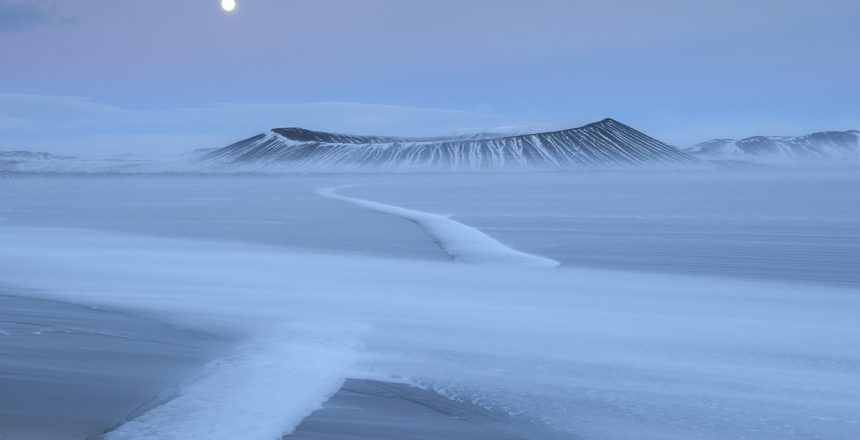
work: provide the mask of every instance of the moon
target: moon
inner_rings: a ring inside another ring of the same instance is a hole
[[[234,10],[236,6],[236,4],[235,0],[221,0],[221,6],[224,11],[230,12]]]

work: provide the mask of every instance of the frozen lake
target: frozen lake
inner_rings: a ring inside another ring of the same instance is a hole
[[[135,345],[104,349],[132,352],[161,366],[118,378],[99,398],[124,402],[108,411],[96,405],[63,426],[111,426],[139,406],[131,401],[178,385],[180,394],[108,435],[107,439],[161,438],[270,438],[293,430],[349,379],[404,383],[427,388],[442,396],[484,409],[491,415],[549,429],[563,438],[604,439],[855,439],[860,433],[860,346],[857,339],[860,329],[860,174],[854,170],[746,172],[572,173],[214,176],[13,175],[0,178],[0,286],[34,299],[2,307],[0,346],[7,363],[0,362],[0,387],[49,391],[34,393],[72,405],[86,399],[89,376],[72,381],[71,391],[45,386],[60,377],[74,377],[77,355],[92,362],[92,340],[81,336],[63,340],[26,335],[9,322],[32,321],[34,313],[48,323],[90,316],[63,302],[110,307],[146,321],[103,320],[103,327],[136,334]],[[473,244],[467,230],[453,245],[430,233],[463,232],[443,223],[434,229],[405,218],[319,195],[317,189],[345,186],[337,194],[445,216],[488,235]],[[563,263],[557,269],[451,262],[443,249],[480,249],[492,238],[517,250]],[[35,402],[25,409],[3,402],[0,420],[22,420],[15,429],[52,417]],[[185,341],[195,348],[188,360],[144,345],[149,340]],[[39,358],[57,363],[53,373],[29,383],[17,378],[25,371],[39,371]],[[340,416],[336,410],[312,416],[298,438]],[[331,402],[348,405],[367,400],[346,390]],[[106,358],[104,366],[83,368],[91,373],[122,367],[122,360]],[[218,336],[213,342],[194,339],[199,331]],[[239,341],[225,355],[222,341]],[[185,383],[191,370],[200,371],[194,380]]]
[[[426,211],[451,214],[456,219],[474,226],[519,249],[556,259],[570,266],[752,278],[860,287],[860,171],[854,170],[803,171],[620,173],[554,173],[523,175],[437,175],[426,178],[394,179],[388,184],[371,184],[346,190],[342,193]]]
[[[333,253],[351,253],[437,260],[443,258],[429,238],[415,231],[413,226],[400,220],[320,197],[314,192],[317,187],[352,182],[356,177],[175,176],[171,177],[145,176],[76,176],[33,175],[3,180],[0,189],[0,224],[93,229],[181,238],[246,242]]]
[[[0,221],[7,224],[98,229],[196,239],[243,241],[316,251],[427,259],[444,258],[431,240],[408,222],[317,196],[314,192],[319,187],[357,184],[341,193],[419,210],[452,215],[454,219],[473,226],[518,249],[555,259],[569,266],[753,278],[860,287],[860,171],[850,170],[728,172],[464,174],[207,177],[68,177],[43,176],[3,179]]]

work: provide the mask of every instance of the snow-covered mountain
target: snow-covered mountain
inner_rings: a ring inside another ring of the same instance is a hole
[[[791,161],[860,159],[860,131],[854,130],[839,132],[820,132],[804,136],[792,137],[758,136],[740,140],[726,139],[714,139],[689,148],[684,151],[702,158],[713,159],[744,159],[766,161]]]
[[[481,135],[429,138],[416,138],[344,135],[296,128],[278,128],[220,149],[202,154],[196,161],[198,166],[212,169],[237,167],[247,169],[267,169],[274,168],[316,171],[324,170],[464,170],[610,168],[650,167],[667,168],[704,166],[705,162],[612,119],[606,119],[582,127],[560,131],[511,136],[485,134]]]

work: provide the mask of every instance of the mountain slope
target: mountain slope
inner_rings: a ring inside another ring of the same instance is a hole
[[[821,132],[804,136],[790,137],[757,136],[740,140],[726,139],[717,139],[705,142],[689,148],[684,151],[703,158],[737,158],[783,160],[797,160],[860,159],[860,131],[853,130],[841,132]]]
[[[537,168],[561,169],[572,168],[659,167],[701,166],[704,162],[612,119],[606,119],[582,127],[560,131],[522,135],[496,137],[489,135],[429,138],[414,138],[346,135],[306,130],[299,128],[282,128],[241,141],[224,148],[203,154],[197,161],[199,165],[216,168],[236,166],[257,167],[275,167],[303,170],[393,170],[404,169],[463,170]]]

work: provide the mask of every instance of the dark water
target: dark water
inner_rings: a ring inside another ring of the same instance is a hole
[[[319,410],[304,420],[293,434],[286,436],[284,440],[400,440],[404,439],[421,440],[444,440],[557,439],[558,435],[538,426],[516,421],[473,404],[453,401],[433,392],[402,384],[363,380],[348,380],[342,389]]]
[[[119,312],[2,294],[0,298],[0,426],[9,440],[38,440],[83,439],[101,432],[122,420],[137,407],[198,372],[202,365],[225,350],[226,342],[204,334],[178,329],[156,321]]]

